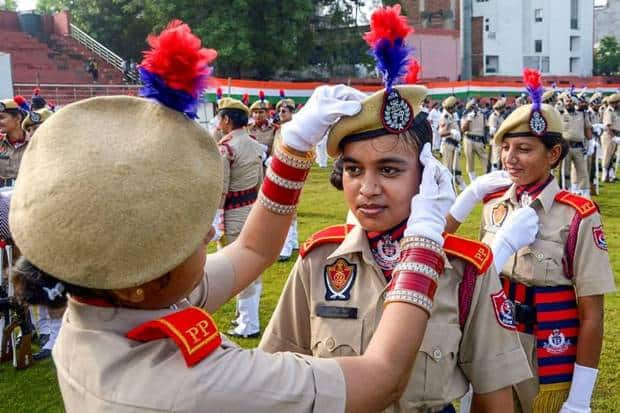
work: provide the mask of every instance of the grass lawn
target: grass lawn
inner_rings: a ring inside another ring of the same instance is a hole
[[[16,371],[8,364],[0,365],[0,413],[43,412],[63,412],[62,400],[57,386],[54,366],[51,360],[38,363],[24,371]],[[620,295],[614,294],[606,297],[606,323],[604,347],[600,365],[601,372],[593,399],[592,412],[607,412],[620,411],[620,369],[616,370],[620,364],[620,322],[612,321],[620,318]],[[329,169],[315,168],[312,172],[303,194],[298,216],[300,241],[304,240],[314,232],[328,225],[344,222],[346,210],[341,194],[328,184]],[[620,183],[603,187],[603,195],[596,198],[603,212],[607,239],[613,268],[620,270]],[[277,302],[282,287],[293,264],[293,260],[289,262],[274,264],[263,276],[263,294],[261,302],[261,313],[262,327],[265,327]],[[231,300],[214,315],[217,323],[221,331],[226,331],[235,311],[234,300]],[[479,206],[465,225],[461,227],[460,234],[477,237],[480,212]],[[241,346],[250,348],[258,345],[258,340],[238,340]]]

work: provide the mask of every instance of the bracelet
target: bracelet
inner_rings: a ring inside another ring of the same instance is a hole
[[[310,169],[313,165],[315,156],[313,151],[307,152],[305,156],[299,156],[293,153],[291,149],[286,146],[286,145],[282,143],[276,147],[274,153],[281,161],[287,165],[297,169]]]
[[[433,251],[428,250],[424,248],[408,248],[408,249],[401,251],[400,259],[399,263],[405,264],[414,263],[423,264],[429,267],[438,274],[442,274],[445,266],[445,261],[443,256]]]
[[[447,258],[443,249],[439,244],[429,239],[424,237],[414,236],[404,237],[401,241],[401,255],[404,250],[413,249],[423,249],[428,250],[432,253],[437,254],[441,257],[444,262],[448,259]]]
[[[435,280],[422,274],[415,272],[399,272],[393,276],[389,290],[407,290],[421,293],[428,297],[432,300],[434,298],[437,288],[437,284]]]
[[[431,299],[423,294],[416,291],[404,290],[393,290],[388,292],[387,292],[385,297],[384,306],[390,303],[395,302],[403,302],[415,305],[421,308],[425,311],[430,315],[433,303],[432,299]]]
[[[434,268],[426,264],[417,262],[400,262],[396,264],[393,270],[394,275],[395,274],[403,272],[412,272],[417,273],[436,281],[438,280],[440,275],[438,271]]]
[[[296,205],[285,205],[276,203],[267,198],[261,191],[258,198],[259,202],[269,211],[279,215],[286,215],[293,214],[296,210]]]

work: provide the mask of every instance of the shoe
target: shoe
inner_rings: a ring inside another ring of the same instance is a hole
[[[41,334],[40,336],[39,334],[38,343],[41,348],[42,347],[49,341],[50,335],[48,334]]]
[[[256,338],[260,337],[260,331],[250,334],[241,334],[237,333],[234,329],[231,329],[226,332],[227,336],[231,337],[248,339],[249,338]]]
[[[48,349],[43,349],[38,352],[34,354],[33,355],[33,359],[38,361],[43,360],[47,358],[51,357],[52,352]]]
[[[288,256],[279,256],[278,258],[278,262],[283,262],[290,261],[288,260],[292,257]]]

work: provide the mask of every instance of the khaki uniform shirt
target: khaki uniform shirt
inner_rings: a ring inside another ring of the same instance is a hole
[[[484,116],[482,112],[478,111],[474,112],[475,111],[469,111],[463,118],[462,123],[463,127],[469,121],[469,128],[467,134],[479,136],[484,136]]]
[[[592,125],[601,123],[602,122],[602,118],[599,112],[594,110],[591,108],[589,108],[588,111],[589,118],[590,122]]]
[[[267,146],[270,154],[272,149],[276,131],[278,130],[278,127],[268,122],[266,125],[260,126],[253,124],[247,127],[248,134],[252,136],[260,143]]]
[[[493,135],[499,128],[504,120],[504,117],[498,112],[494,110],[489,117],[487,124],[488,125],[490,134]]]
[[[562,135],[567,141],[578,142],[583,142],[585,138],[585,130],[592,127],[588,116],[584,112],[576,110],[572,112],[566,111],[562,112]]]
[[[603,117],[603,122],[604,128],[610,127],[616,131],[616,133],[611,135],[611,137],[616,136],[620,130],[620,116],[618,116],[618,112],[610,106],[605,111]],[[606,132],[603,133],[606,134]]]
[[[288,350],[324,358],[358,355],[364,353],[376,329],[383,310],[383,293],[387,285],[385,277],[373,258],[364,230],[356,225],[341,244],[325,244],[312,249],[304,259],[298,259],[289,277],[279,302],[261,341],[260,348],[270,352]],[[439,281],[432,312],[408,385],[400,401],[385,411],[417,412],[436,411],[465,394],[471,381],[476,393],[485,393],[494,391],[531,377],[524,353],[520,346],[516,332],[500,327],[496,320],[491,297],[501,289],[497,274],[492,269],[485,275],[478,276],[469,315],[463,331],[459,324],[458,287],[462,277],[464,262],[455,259],[450,261]],[[327,287],[326,271],[338,263],[347,265],[353,271],[351,284],[339,299],[329,299],[334,295]]]
[[[7,179],[15,179],[17,176],[22,157],[29,142],[25,141],[20,143],[11,144],[6,137],[0,141],[0,178]]]
[[[215,253],[208,256],[203,284],[189,298],[172,309],[151,311],[120,308],[97,307],[70,300],[53,353],[54,360],[66,411],[80,413],[112,412],[117,413],[142,412],[292,412],[343,412],[345,407],[345,383],[343,374],[336,360],[314,359],[290,353],[270,354],[257,350],[242,350],[223,336],[220,346],[196,365],[188,369],[179,349],[172,339],[166,338],[143,343],[126,338],[125,333],[141,324],[167,315],[193,303],[213,311],[230,297],[234,275],[231,263],[224,255]]]
[[[440,133],[445,134],[441,137],[453,137],[450,135],[444,135],[449,132],[453,129],[459,129],[457,121],[455,120],[455,116],[444,109],[442,112],[439,122]]]
[[[560,189],[557,182],[553,179],[531,205],[539,215],[539,231],[533,244],[519,250],[504,266],[502,274],[514,280],[530,286],[547,286],[574,285],[578,296],[598,295],[616,290],[607,250],[601,247],[594,235],[596,229],[602,228],[601,218],[598,212],[583,219],[580,224],[573,265],[574,278],[570,280],[565,276],[562,261],[571,221],[577,210],[570,206],[553,200]],[[495,233],[502,227],[497,225],[499,221],[504,222],[506,218],[519,207],[513,185],[503,196],[489,201],[484,206],[481,233],[481,240],[491,246]],[[498,212],[506,208],[505,218]]]
[[[263,151],[262,147],[253,139],[248,134],[244,129],[236,129],[220,140],[218,144],[223,161],[223,193],[234,192],[260,187],[263,177],[262,155]],[[226,210],[224,216],[225,230],[227,234],[239,234],[251,209],[251,205],[238,208]]]

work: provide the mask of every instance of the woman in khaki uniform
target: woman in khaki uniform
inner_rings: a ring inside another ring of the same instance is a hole
[[[503,112],[505,109],[506,101],[505,103],[505,98],[502,98],[496,102],[493,107],[493,111],[488,120],[487,125],[489,129],[489,134],[491,141],[491,171],[501,170],[500,150],[498,146],[493,142],[493,137],[496,132],[499,128],[504,120]]]
[[[463,145],[465,155],[467,172],[471,183],[476,178],[475,165],[475,159],[477,156],[481,163],[483,169],[486,169],[488,162],[488,154],[486,148],[486,143],[484,127],[485,120],[484,115],[479,109],[477,100],[470,100],[466,106],[466,111],[461,122],[461,128],[464,134]]]
[[[590,200],[562,191],[550,172],[568,152],[568,146],[562,137],[562,119],[554,107],[533,100],[534,104],[521,107],[509,116],[495,135],[495,141],[502,146],[502,161],[513,184],[496,191],[489,187],[490,194],[485,197],[481,230],[482,242],[492,243],[511,216],[529,205],[539,216],[539,229],[533,244],[519,250],[502,268],[502,281],[511,306],[515,307],[517,316],[513,322],[536,377],[514,386],[520,412],[546,412],[581,413],[590,411],[590,401],[596,378],[603,333],[603,294],[615,290],[601,219],[597,206]],[[474,204],[464,196],[459,198],[452,209],[448,222],[462,222],[467,213],[460,213],[463,209],[470,211]],[[536,90],[536,82],[532,81],[531,89]]]
[[[615,167],[612,161],[617,150],[620,133],[620,116],[617,109],[620,102],[620,93],[616,93],[607,98],[608,103],[603,115],[603,131],[601,139],[603,150],[603,182],[614,182],[616,178]]]
[[[22,96],[17,96],[13,99],[0,100],[0,135],[2,138],[0,141],[0,187],[9,186],[13,185],[18,172],[23,154],[27,146],[28,142],[25,131],[22,128],[22,123],[26,117],[28,112],[27,104],[25,100]]]
[[[48,120],[39,130],[24,160],[12,199],[10,223],[15,241],[27,259],[40,269],[40,276],[53,279],[71,297],[53,354],[66,412],[373,412],[382,410],[402,393],[426,326],[428,306],[432,305],[433,293],[419,284],[429,284],[429,276],[402,270],[398,282],[392,285],[378,332],[364,356],[331,360],[315,359],[289,353],[273,355],[258,351],[242,350],[220,335],[209,313],[247,286],[277,257],[313,158],[311,151],[335,119],[359,113],[362,94],[345,86],[319,87],[283,134],[283,145],[277,148],[259,197],[238,239],[218,253],[205,255],[205,247],[213,232],[211,225],[221,192],[221,163],[216,144],[205,130],[193,121],[197,101],[216,52],[200,48],[200,43],[187,26],[175,20],[159,37],[149,38],[155,49],[147,52],[140,68],[145,99],[121,96],[92,98],[68,106]],[[412,214],[412,225],[431,219],[434,225],[427,233],[413,233],[401,263],[407,267],[420,266],[426,259],[433,274],[441,271],[440,242],[436,241],[454,196],[439,194],[451,184],[441,167],[429,159],[425,166],[424,189],[414,201],[426,212],[424,216]],[[158,96],[167,106],[154,101]]]

